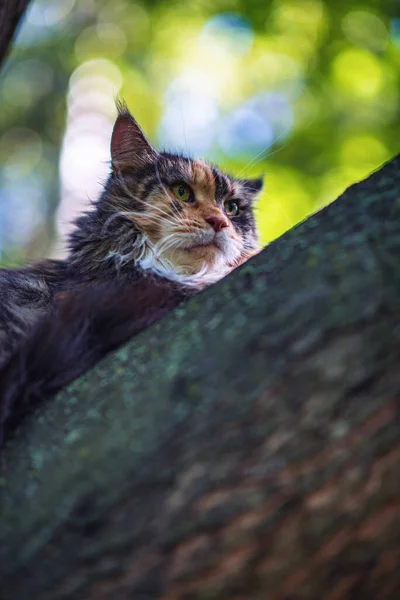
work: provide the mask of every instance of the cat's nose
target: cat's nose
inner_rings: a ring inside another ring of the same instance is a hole
[[[206,222],[211,225],[215,232],[218,232],[229,225],[228,221],[225,217],[221,216],[211,216],[205,219]]]

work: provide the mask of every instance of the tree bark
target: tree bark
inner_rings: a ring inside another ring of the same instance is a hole
[[[340,199],[292,230],[232,274],[144,332],[68,388],[27,420],[3,453],[2,519],[0,529],[2,599],[9,600],[197,599],[315,600],[392,600],[400,598],[400,293],[400,161],[398,157],[364,182],[350,188]]]
[[[0,64],[3,62],[10,44],[14,36],[15,31],[29,3],[29,0],[0,0]]]

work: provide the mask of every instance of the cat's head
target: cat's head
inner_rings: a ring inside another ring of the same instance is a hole
[[[124,261],[131,260],[142,268],[151,270],[166,277],[199,287],[218,280],[260,250],[253,209],[255,199],[262,186],[262,180],[235,179],[222,173],[218,168],[203,161],[158,151],[154,149],[135,120],[125,107],[120,107],[118,117],[114,126],[111,143],[112,175],[103,198],[111,218],[122,219],[131,223],[136,234],[131,248],[127,247],[126,226],[118,246],[117,237],[113,251],[117,260]],[[116,227],[112,227],[115,238]]]

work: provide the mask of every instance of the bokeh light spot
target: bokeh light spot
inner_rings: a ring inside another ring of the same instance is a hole
[[[70,78],[69,90],[71,94],[80,93],[78,90],[85,88],[88,92],[90,88],[103,91],[107,95],[117,94],[122,84],[122,75],[120,70],[115,64],[108,60],[104,59],[93,59],[85,62],[79,65],[72,74]]]
[[[2,103],[8,103],[14,106],[16,105],[22,108],[26,108],[43,96],[50,92],[54,84],[54,72],[52,68],[43,61],[35,59],[28,59],[18,63],[9,71],[1,88],[1,95]]]
[[[251,98],[225,118],[220,129],[219,142],[220,146],[228,156],[247,157],[267,153],[269,146],[276,140],[284,138],[290,130],[293,124],[293,112],[289,102],[284,95],[276,93],[265,93]]]
[[[120,56],[125,50],[127,43],[126,36],[123,30],[118,26],[112,23],[99,23],[99,24],[85,28],[78,37],[75,44],[75,52],[78,60],[82,61],[94,57],[105,57],[114,59]]]
[[[372,135],[364,134],[358,134],[347,138],[343,143],[340,150],[340,162],[343,164],[349,164],[360,165],[366,173],[373,169],[375,165],[383,163],[390,158],[390,154],[383,142]]]
[[[361,98],[370,98],[375,96],[381,91],[384,81],[384,74],[379,60],[372,54],[364,50],[353,48],[341,51],[334,60],[332,66],[333,76],[338,86],[351,93]]]
[[[254,78],[265,88],[271,88],[293,98],[297,96],[304,87],[304,70],[301,64],[297,60],[286,54],[267,51],[267,49],[261,47],[255,60],[253,68],[254,72]]]
[[[171,89],[159,127],[158,139],[161,146],[172,151],[178,151],[193,155],[203,155],[207,154],[214,140],[219,112],[217,103],[211,96],[188,90],[182,93],[173,93]]]
[[[220,129],[219,144],[226,155],[235,157],[240,156],[247,157],[267,149],[272,144],[274,137],[271,123],[263,118],[261,114],[247,106],[241,107],[225,118]]]
[[[391,39],[397,46],[400,46],[400,18],[393,18],[390,23],[390,27]]]
[[[383,21],[377,16],[370,12],[357,10],[349,12],[342,20],[342,29],[347,38],[354,44],[364,47],[373,51],[380,51],[384,50],[387,44],[389,35],[387,28]]]
[[[35,0],[30,11],[28,12],[27,17],[30,23],[36,26],[44,26],[42,25],[52,26],[64,20],[74,7],[75,0],[62,0],[62,2],[53,2],[53,0]]]
[[[3,171],[3,175],[8,179],[17,180],[25,177],[38,165],[42,157],[43,151],[42,142],[40,137],[34,130],[23,128],[16,128],[8,131],[0,138],[0,159]]]
[[[229,53],[240,55],[244,55],[249,52],[253,43],[254,35],[251,25],[248,20],[239,14],[229,13],[222,13],[214,16],[206,22],[202,30],[200,38],[202,44],[207,47],[211,44],[217,43],[219,47]]]
[[[272,21],[276,30],[306,34],[310,35],[314,37],[318,36],[320,28],[324,26],[326,17],[324,10],[324,6],[321,0],[303,0],[301,3],[296,0],[284,0],[276,4],[272,16]],[[269,23],[267,20],[266,24],[268,27]]]

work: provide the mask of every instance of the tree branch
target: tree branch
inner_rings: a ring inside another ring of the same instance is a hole
[[[399,416],[400,362],[400,161],[398,157],[364,182],[349,189],[339,200],[283,236],[230,276],[136,337],[28,419],[4,452],[0,567],[4,600],[141,599],[259,599],[378,600],[398,598],[400,584],[400,424]]]
[[[0,0],[0,65],[4,60],[10,44],[14,36],[15,31],[28,5],[30,0]]]

